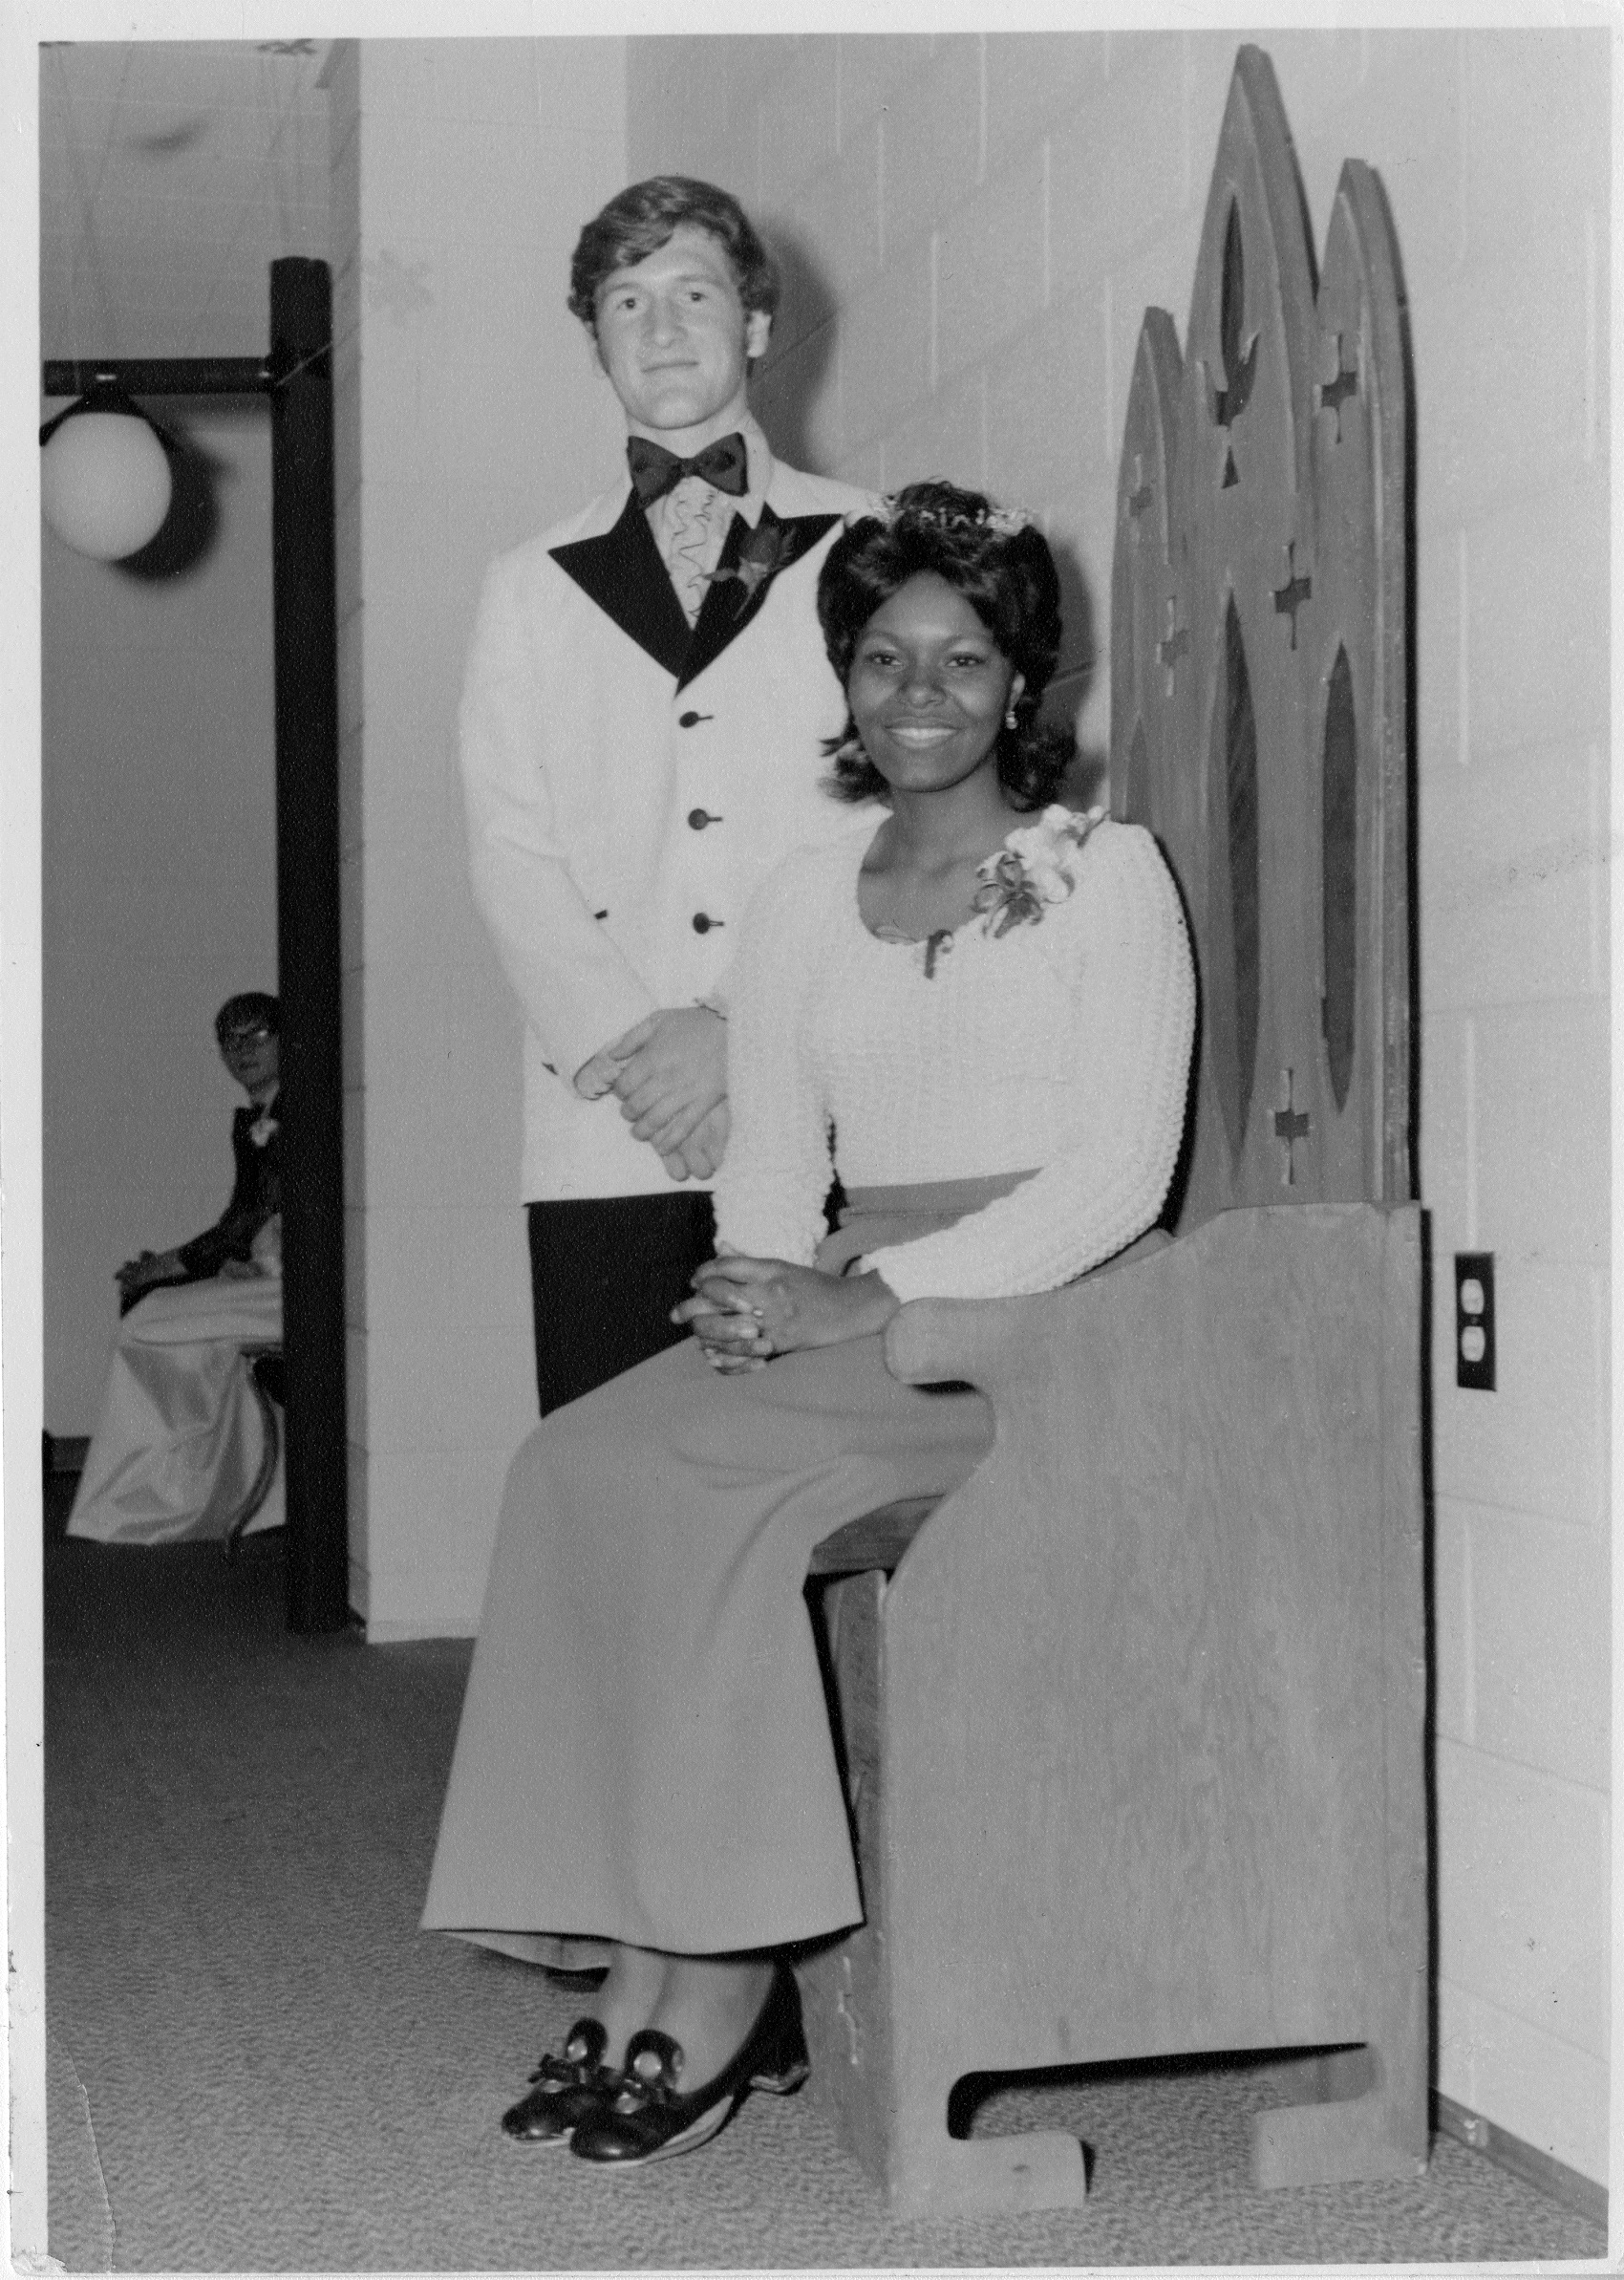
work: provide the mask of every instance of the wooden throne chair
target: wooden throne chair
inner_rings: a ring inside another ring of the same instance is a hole
[[[1062,2134],[950,2136],[948,2096],[961,2076],[1180,2054],[1274,2053],[1285,2099],[1253,2119],[1253,2177],[1261,2184],[1417,2175],[1428,2151],[1428,1931],[1421,1417],[1421,1226],[1411,1185],[1405,333],[1395,244],[1378,178],[1357,160],[1343,166],[1318,287],[1290,134],[1268,56],[1241,49],[1222,126],[1182,355],[1171,318],[1150,309],[1138,346],[1121,467],[1112,596],[1111,805],[1157,832],[1183,891],[1198,958],[1202,1020],[1185,1163],[1161,1252],[1036,1299],[908,1304],[888,1331],[889,1365],[908,1381],[972,1380],[995,1405],[996,1444],[969,1483],[940,1503],[870,1515],[819,1547],[809,1588],[823,1602],[868,1921],[801,1967],[816,2097],[897,2208],[930,2212],[1080,2203],[1087,2189],[1080,2145]]]

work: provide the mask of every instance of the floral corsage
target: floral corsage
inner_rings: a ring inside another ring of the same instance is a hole
[[[743,591],[737,606],[744,609],[759,590],[795,557],[794,535],[780,524],[762,521],[744,542],[736,567],[714,572],[713,584],[738,583]]]
[[[1099,807],[1080,814],[1057,803],[1045,808],[1033,825],[1011,831],[1000,850],[978,866],[979,884],[973,897],[973,908],[983,914],[983,930],[996,939],[1017,925],[1040,923],[1047,906],[1067,900],[1076,883],[1073,859],[1105,813]]]

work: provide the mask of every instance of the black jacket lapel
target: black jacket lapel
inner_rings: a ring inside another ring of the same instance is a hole
[[[741,515],[735,515],[679,669],[678,689],[694,680],[746,627],[762,605],[774,578],[815,547],[841,518],[836,512],[780,519],[765,503],[754,532]]]
[[[608,533],[550,548],[551,555],[578,585],[635,643],[673,676],[682,674],[691,644],[690,629],[633,489],[619,519]]]

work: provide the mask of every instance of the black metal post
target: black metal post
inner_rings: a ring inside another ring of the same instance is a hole
[[[342,1077],[340,1024],[338,724],[331,277],[324,261],[288,256],[271,264],[271,370],[274,669],[279,995],[282,1006],[282,1127],[288,1620],[291,1630],[310,1633],[342,1628],[349,1619]]]

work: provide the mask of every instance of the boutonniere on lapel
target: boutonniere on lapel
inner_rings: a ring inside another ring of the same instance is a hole
[[[1040,923],[1046,906],[1061,902],[1070,896],[1076,882],[1072,859],[1105,813],[1099,807],[1080,814],[1058,804],[1046,807],[1034,825],[1010,832],[1001,849],[979,865],[972,908],[983,914],[984,931],[996,939],[1017,925]]]
[[[279,1122],[271,1106],[267,1105],[261,1109],[258,1119],[248,1128],[248,1136],[256,1147],[264,1148],[279,1129]]]
[[[735,603],[739,610],[747,608],[757,595],[801,550],[793,529],[764,515],[743,543],[737,564],[716,571],[712,584],[737,583],[741,591]]]

